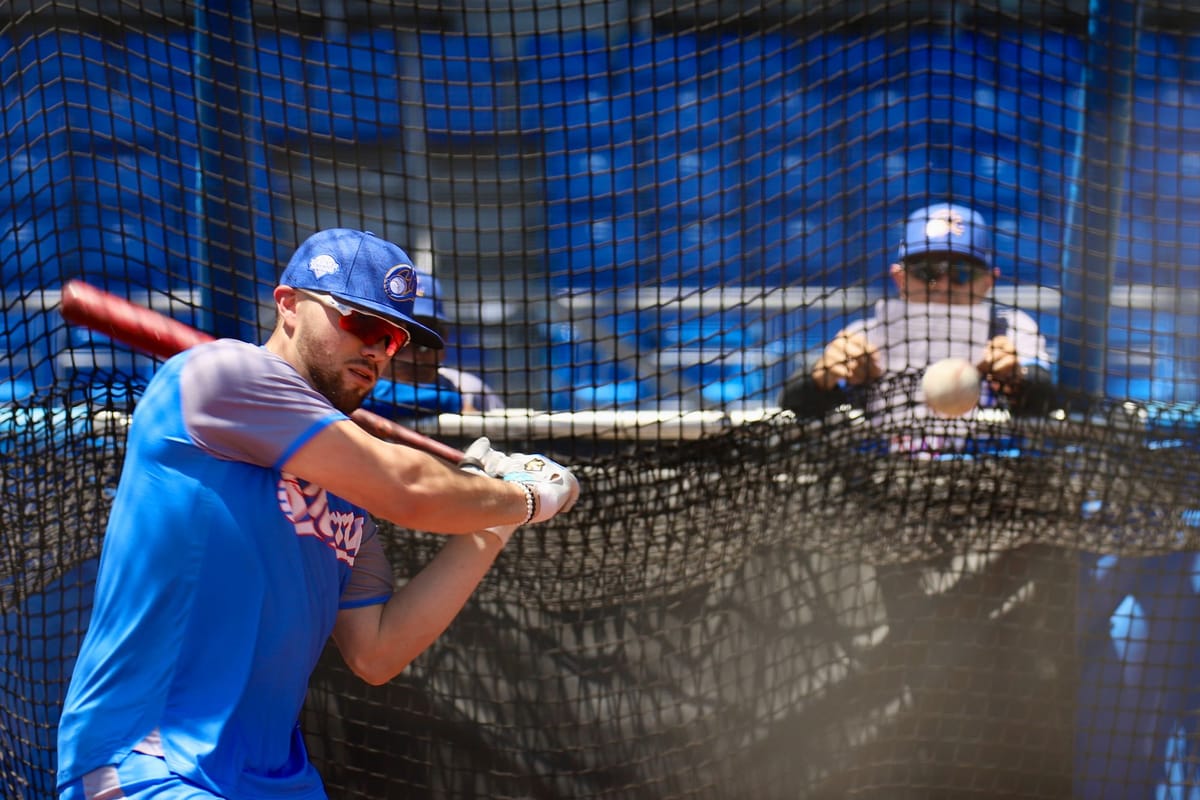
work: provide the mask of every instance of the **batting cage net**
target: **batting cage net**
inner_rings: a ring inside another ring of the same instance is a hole
[[[275,322],[271,291],[294,247],[318,228],[359,227],[399,243],[436,282],[437,315],[451,343],[442,366],[478,374],[491,391],[478,396],[400,380],[380,383],[370,410],[460,448],[482,434],[507,451],[546,452],[575,468],[584,492],[570,515],[518,532],[453,626],[396,681],[374,688],[357,681],[331,650],[316,672],[301,725],[332,798],[668,798],[1195,797],[1200,785],[1200,14],[1175,0],[848,2],[500,2],[14,0],[0,5],[0,249],[4,348],[0,358],[0,794],[17,799],[54,796],[57,717],[88,616],[102,538],[138,396],[161,360],[61,317],[63,283],[78,278],[212,335],[263,341]],[[973,234],[984,273],[948,264],[994,286],[979,307],[929,302],[918,321],[891,265],[915,251],[909,216],[940,202],[956,210],[917,219],[927,238]],[[988,379],[965,417],[931,414],[924,368],[962,339],[977,357],[1000,321],[1010,339],[1025,337],[1023,388]],[[886,338],[884,375],[851,389],[815,385],[814,370],[841,329],[869,321]],[[384,525],[386,548],[402,583],[438,551],[439,537]]]

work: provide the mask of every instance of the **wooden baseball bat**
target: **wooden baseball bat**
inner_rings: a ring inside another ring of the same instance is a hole
[[[66,321],[101,333],[142,353],[161,358],[167,358],[196,345],[212,341],[213,337],[173,318],[149,308],[141,306],[79,280],[72,280],[63,285],[60,312]],[[453,463],[458,463],[464,456],[459,450],[364,409],[357,409],[350,417],[362,428],[379,438],[419,449]]]

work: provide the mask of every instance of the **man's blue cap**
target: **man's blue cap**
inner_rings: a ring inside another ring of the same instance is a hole
[[[420,319],[431,319],[441,322],[447,321],[440,298],[440,286],[437,280],[430,274],[420,271],[416,271],[417,285],[413,308],[413,316]]]
[[[304,241],[293,255],[279,281],[281,285],[328,294],[344,304],[361,312],[380,317],[408,330],[416,344],[439,349],[444,348],[444,342],[436,332],[417,321],[413,309],[417,291],[417,275],[411,259],[401,248],[371,233],[350,229],[336,228],[319,231]]]
[[[920,209],[910,214],[906,222],[904,236],[899,249],[900,260],[923,253],[959,253],[974,257],[990,268],[993,262],[991,234],[979,213],[964,206],[947,203],[939,203]]]

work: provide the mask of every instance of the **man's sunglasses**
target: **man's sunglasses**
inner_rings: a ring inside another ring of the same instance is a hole
[[[930,283],[949,275],[950,282],[957,285],[965,285],[990,274],[990,268],[978,261],[970,258],[942,258],[921,258],[906,260],[903,265],[906,273],[916,280]]]
[[[341,303],[333,297],[327,294],[296,289],[300,293],[337,311],[339,315],[338,322],[340,327],[358,338],[368,347],[372,347],[382,340],[386,340],[385,349],[386,354],[389,358],[408,344],[412,338],[409,331],[381,318],[354,309]]]

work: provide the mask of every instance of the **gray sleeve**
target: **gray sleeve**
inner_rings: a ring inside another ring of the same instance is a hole
[[[392,569],[379,539],[377,527],[373,521],[368,521],[361,544],[355,558],[349,583],[339,599],[339,609],[356,608],[386,602],[394,591],[394,579]]]
[[[328,425],[349,418],[338,411],[285,361],[262,347],[233,340],[222,340],[194,349],[182,371],[180,389],[181,404],[187,429],[197,446],[217,457],[268,467],[279,467],[300,447]]]

